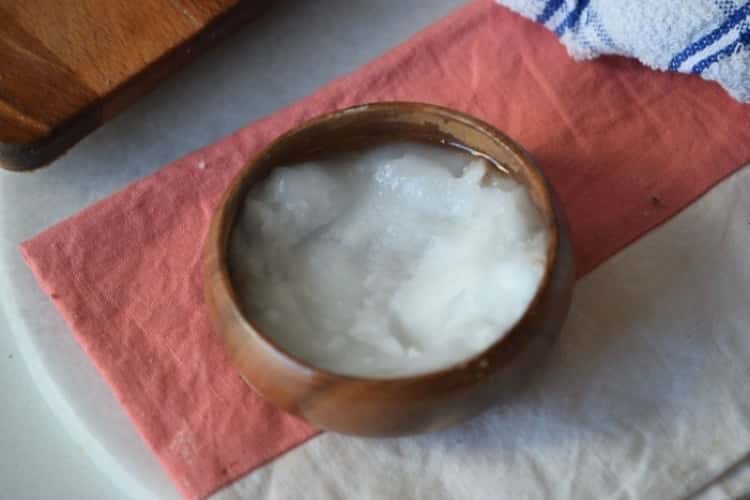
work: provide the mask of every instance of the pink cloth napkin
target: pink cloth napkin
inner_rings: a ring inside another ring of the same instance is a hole
[[[201,249],[213,208],[232,177],[251,155],[279,133],[314,115],[365,101],[414,100],[444,105],[475,115],[503,129],[526,146],[538,160],[560,196],[571,223],[579,270],[582,274],[682,208],[724,176],[750,159],[750,107],[731,100],[716,86],[694,77],[653,72],[632,61],[614,58],[588,63],[573,63],[551,33],[485,0],[468,5],[352,74],[331,83],[302,101],[248,126],[216,143],[181,159],[24,243],[20,249],[43,289],[49,295],[147,443],[186,498],[201,498],[316,434],[316,430],[270,406],[245,385],[229,363],[209,323],[203,303],[201,276]]]

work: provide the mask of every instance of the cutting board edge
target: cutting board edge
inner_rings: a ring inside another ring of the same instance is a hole
[[[46,135],[27,143],[0,143],[0,168],[14,172],[30,171],[45,167],[64,154],[89,134],[124,110],[156,87],[159,82],[177,72],[191,62],[196,56],[209,49],[217,42],[260,14],[269,6],[271,2],[263,1],[241,1],[214,18],[201,30],[164,53],[141,71],[125,82],[86,107]]]

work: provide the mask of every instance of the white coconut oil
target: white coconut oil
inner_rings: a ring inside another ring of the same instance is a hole
[[[308,363],[338,374],[383,378],[415,375],[451,366],[485,350],[519,320],[531,302],[544,275],[548,233],[525,188],[486,160],[457,149],[412,143],[395,143],[321,160],[280,167],[248,194],[230,239],[231,277],[245,314],[266,335],[285,350]]]

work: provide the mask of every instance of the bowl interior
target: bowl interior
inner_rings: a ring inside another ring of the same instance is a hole
[[[543,177],[525,152],[509,138],[494,128],[476,119],[445,108],[415,103],[381,103],[359,106],[332,113],[304,124],[282,135],[250,161],[233,182],[222,203],[218,215],[218,255],[226,283],[238,314],[242,315],[241,308],[232,288],[227,254],[232,231],[242,202],[248,191],[258,182],[265,178],[274,167],[292,164],[394,141],[416,141],[467,149],[490,160],[495,166],[521,183],[526,187],[548,230],[548,240],[546,269],[535,298],[526,309],[531,309],[548,282],[555,259],[558,235],[551,195]],[[275,344],[270,336],[266,336],[252,323],[252,319],[242,316],[250,328],[275,350],[277,354],[306,369],[316,372],[327,373],[324,369],[306,364]],[[501,335],[498,341],[486,350],[491,348],[505,337]]]

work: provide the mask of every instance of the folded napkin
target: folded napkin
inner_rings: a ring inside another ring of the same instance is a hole
[[[701,75],[705,79],[718,81],[736,100],[750,102],[750,1],[740,0],[497,0],[502,4],[543,25],[554,32],[566,46],[570,55],[577,59],[588,59],[607,54],[635,57],[651,68]]]
[[[212,212],[226,186],[248,158],[281,132],[320,113],[363,102],[398,100],[424,101],[451,107],[477,116],[510,133],[533,153],[555,188],[570,219],[578,267],[582,275],[651,228],[667,219],[727,174],[750,160],[750,108],[728,98],[721,90],[694,77],[652,72],[633,61],[613,57],[582,65],[571,61],[549,33],[487,0],[480,0],[466,6],[354,73],[333,82],[307,98],[179,160],[22,244],[21,250],[32,271],[171,478],[186,498],[203,498],[319,432],[270,406],[245,385],[229,362],[210,325],[203,301],[201,266],[202,247]]]

